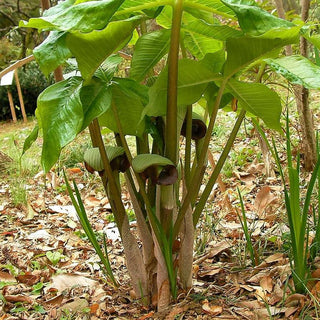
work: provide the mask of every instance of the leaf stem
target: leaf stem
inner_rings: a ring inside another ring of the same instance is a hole
[[[238,131],[245,116],[246,112],[244,109],[242,109],[235,124],[227,142],[219,159],[214,169],[204,190],[196,207],[194,212],[193,217],[194,226],[196,226],[197,222],[210,194],[213,187],[224,164],[230,151],[233,144],[237,135]]]
[[[173,233],[174,239],[178,234],[185,215],[190,205],[197,195],[199,191],[201,185],[201,181],[204,174],[204,164],[214,124],[224,90],[227,83],[228,79],[225,79],[222,83],[220,87],[214,104],[206,134],[204,138],[204,141],[201,153],[198,160],[194,162],[192,169],[191,176],[191,180],[187,187],[187,193],[183,201],[182,205],[180,209],[173,229]]]
[[[180,33],[181,23],[183,11],[183,4],[184,0],[176,0],[173,9],[172,25],[171,34],[171,39],[168,60],[168,74],[167,97],[167,109],[166,122],[165,145],[165,153],[166,157],[170,159],[174,164],[177,164],[177,108],[178,86],[178,71],[179,55]]]
[[[93,145],[98,146],[103,164],[106,176],[108,180],[108,188],[103,178],[103,180],[105,189],[110,199],[110,203],[119,230],[121,233],[123,221],[126,214],[121,198],[120,191],[115,180],[107,154],[105,148],[101,134],[100,127],[98,119],[94,119],[89,127],[92,141]],[[110,192],[107,191],[110,190]]]

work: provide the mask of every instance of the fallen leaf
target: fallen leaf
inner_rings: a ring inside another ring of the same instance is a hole
[[[10,274],[11,273],[0,271],[0,281],[9,282],[16,282],[16,281],[15,277]]]
[[[60,306],[64,298],[65,297],[61,294],[53,298],[46,301],[44,301],[44,304],[48,306]]]
[[[15,302],[20,302],[29,304],[33,303],[33,299],[31,297],[23,295],[4,295],[5,300],[8,302],[17,303]]]
[[[93,304],[90,306],[90,313],[92,314],[96,314],[99,308],[99,304],[97,303]]]
[[[286,308],[285,313],[285,318],[287,318],[287,319],[299,309],[300,308],[294,307],[289,307],[291,308]]]
[[[223,269],[218,267],[218,268],[211,267],[205,270],[199,271],[197,275],[201,280],[208,281],[212,281],[215,275],[219,274]]]
[[[263,214],[266,208],[273,202],[277,199],[277,197],[271,193],[271,188],[268,186],[263,186],[257,194],[255,199],[254,206],[257,213],[259,217],[263,217]]]
[[[165,320],[172,320],[176,319],[176,316],[182,313],[187,311],[189,309],[189,305],[186,305],[182,306],[174,306],[170,312],[165,318]]]
[[[50,239],[52,236],[47,232],[49,231],[43,230],[37,230],[37,231],[30,234],[26,237],[27,239],[32,240],[46,239]]]
[[[139,320],[145,320],[149,318],[152,319],[153,315],[154,315],[154,311],[152,311],[147,314],[140,317]]]
[[[222,306],[213,305],[212,307],[206,299],[202,305],[202,307],[203,311],[212,316],[216,316],[222,313],[223,309]]]
[[[276,262],[277,262],[281,261],[284,257],[284,254],[282,253],[276,253],[266,258],[265,261],[266,262],[269,264]]]
[[[59,274],[61,275],[53,276],[52,279],[52,283],[47,288],[46,286],[46,291],[51,290],[49,289],[54,288],[58,290],[58,292],[62,292],[63,290],[71,288],[75,286],[84,286],[92,288],[97,287],[99,283],[96,281],[81,275],[67,274]]]
[[[264,276],[260,281],[260,285],[263,289],[269,293],[271,293],[273,288],[273,281],[271,277],[269,276]]]
[[[76,168],[68,168],[67,171],[68,175],[71,174],[75,174],[82,173],[82,170],[80,168],[74,167]]]
[[[285,306],[290,307],[295,307],[301,304],[302,301],[306,300],[306,296],[302,295],[304,294],[295,293],[286,298],[285,302]]]
[[[89,304],[87,300],[83,298],[75,297],[77,298],[72,299],[71,301],[64,304],[59,307],[57,311],[58,311],[58,314],[64,310],[68,310],[72,313],[83,310],[89,306]]]
[[[19,275],[15,278],[19,281],[18,282],[26,284],[30,286],[31,286],[39,282],[40,278],[40,276],[38,273],[37,275],[31,274],[25,274],[23,275]]]

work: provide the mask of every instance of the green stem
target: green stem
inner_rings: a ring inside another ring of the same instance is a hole
[[[184,171],[184,176],[186,185],[189,185],[190,181],[191,155],[192,132],[192,105],[188,105],[187,108],[186,117],[185,115],[186,123],[186,127],[185,148],[185,152]],[[187,58],[187,52],[182,39],[180,45],[183,58]]]
[[[191,169],[191,148],[192,142],[191,138],[192,134],[192,105],[188,105],[187,107],[186,120],[186,128],[185,147],[185,163],[184,170],[186,185],[189,186],[191,173],[190,167]]]
[[[184,0],[176,0],[173,9],[172,25],[171,34],[171,40],[168,59],[168,75],[167,98],[166,132],[165,135],[165,153],[167,158],[169,158],[175,165],[177,162],[177,107],[178,85],[178,73],[179,53],[180,35],[181,23],[183,11],[183,4]]]
[[[206,156],[210,141],[215,121],[221,100],[227,82],[226,78],[222,83],[219,89],[210,117],[210,119],[203,145],[199,160],[194,162],[191,174],[191,181],[189,185],[187,185],[187,193],[183,201],[182,205],[180,209],[174,226],[173,231],[174,239],[178,234],[185,215],[190,205],[198,194],[201,183],[205,170],[204,165],[206,158]],[[193,187],[197,185],[199,187]]]
[[[194,227],[196,225],[199,219],[201,213],[209,197],[213,187],[224,164],[226,160],[234,142],[237,135],[238,131],[245,116],[246,110],[242,109],[227,142],[219,159],[214,169],[204,190],[196,207],[193,216]]]
[[[112,207],[113,212],[117,225],[121,233],[122,228],[122,224],[125,216],[126,215],[125,210],[121,198],[121,194],[116,182],[114,178],[113,172],[111,168],[110,162],[107,155],[101,134],[100,128],[99,124],[98,119],[94,119],[90,125],[90,133],[93,144],[97,145],[99,149],[104,168],[105,174],[107,178],[108,182],[108,187],[105,183],[106,179],[103,179],[105,188],[107,193],[110,198],[110,204]]]
[[[153,230],[159,243],[161,243],[159,231],[156,222],[152,209],[148,196],[146,192],[144,183],[139,175],[135,173],[135,176],[139,186],[139,191],[144,201],[147,214],[149,220]],[[114,103],[112,101],[111,107],[112,105],[112,110],[115,118],[121,142],[124,149],[127,157],[131,166],[132,163],[132,156],[130,151],[122,129],[122,127],[118,113],[117,109]]]

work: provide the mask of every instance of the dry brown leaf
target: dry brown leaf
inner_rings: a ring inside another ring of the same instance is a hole
[[[306,298],[307,297],[302,294],[297,293],[290,295],[285,301],[285,306],[290,307],[295,307],[301,304],[301,302],[305,300]]]
[[[153,318],[154,312],[155,311],[152,311],[147,314],[142,316],[137,320],[145,320],[150,318],[151,320]]]
[[[211,277],[221,272],[223,270],[220,268],[216,268],[212,267],[212,268],[205,270],[199,271],[198,273],[198,277],[200,278]]]
[[[18,282],[26,284],[30,286],[31,286],[39,282],[40,278],[40,274],[35,274],[27,273],[23,275],[19,275],[15,278],[19,281]]]
[[[84,204],[90,208],[91,207],[95,207],[100,205],[101,204],[101,200],[100,200],[93,196],[89,196],[91,197],[87,197],[84,202],[86,203]]]
[[[216,316],[222,313],[223,309],[222,306],[215,305],[211,306],[207,300],[204,300],[204,304],[203,302],[202,307],[203,311],[212,316]]]
[[[271,189],[269,186],[265,186],[260,189],[261,190],[257,193],[256,198],[254,204],[255,210],[259,217],[263,217],[264,212],[267,207],[278,198],[271,193]]]
[[[84,286],[92,288],[94,288],[98,286],[98,282],[96,281],[81,275],[71,274],[59,274],[61,275],[54,276],[52,277],[52,281],[51,285],[46,288],[46,291],[51,290],[49,289],[54,288],[58,290],[58,292],[62,292],[63,290],[71,288],[75,286]]]
[[[280,262],[284,257],[284,254],[282,253],[276,253],[266,258],[265,261],[266,262],[269,264],[276,262]]]
[[[314,279],[320,279],[320,269],[316,269],[316,270],[312,272],[311,277]]]
[[[273,288],[273,281],[271,277],[269,276],[264,276],[260,281],[260,285],[263,289],[269,293],[271,293]]]
[[[99,309],[99,304],[97,303],[95,303],[91,305],[90,308],[90,313],[93,314],[97,314],[97,312]]]
[[[33,299],[31,297],[23,295],[4,295],[5,300],[8,302],[17,303],[15,302],[20,302],[29,304],[33,303]]]
[[[16,280],[14,276],[13,276],[8,272],[6,272],[0,271],[0,281],[9,282],[16,282]]]
[[[189,305],[185,305],[181,306],[174,306],[170,312],[165,318],[165,320],[172,320],[176,319],[176,316],[182,313],[187,311],[189,309]]]
[[[61,305],[64,298],[65,297],[61,294],[53,298],[46,301],[44,301],[44,305],[55,307],[53,306],[59,306]]]
[[[317,281],[315,285],[313,287],[311,291],[312,295],[317,298],[319,298],[320,296],[320,281]]]
[[[287,319],[296,312],[299,308],[295,307],[289,307],[291,308],[286,308],[285,313],[285,318]]]
[[[254,291],[254,288],[252,286],[246,285],[240,285],[240,288],[242,288],[247,291],[252,292]]]
[[[81,169],[79,168],[75,167],[73,168],[68,168],[67,171],[68,175],[83,173]]]
[[[68,302],[62,305],[58,309],[58,314],[64,310],[68,310],[72,312],[72,313],[81,310],[83,310],[89,306],[89,304],[87,300],[83,298],[75,297],[75,298]]]

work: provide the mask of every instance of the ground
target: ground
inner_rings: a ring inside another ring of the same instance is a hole
[[[223,173],[223,181],[215,187],[198,228],[195,244],[193,287],[189,292],[181,292],[168,310],[160,314],[154,308],[141,305],[131,290],[120,241],[112,220],[108,201],[103,192],[98,176],[90,176],[78,160],[79,147],[76,142],[65,151],[58,166],[45,177],[40,170],[39,160],[41,139],[19,160],[24,140],[35,124],[31,119],[28,124],[0,123],[0,151],[9,156],[0,168],[0,319],[200,319],[317,319],[320,263],[317,259],[311,268],[314,280],[309,283],[309,294],[305,295],[294,293],[290,270],[288,232],[281,183],[278,177],[267,178],[257,143],[253,143],[250,125],[237,141],[234,152],[230,155],[230,160]],[[119,289],[112,286],[100,269],[99,260],[81,227],[70,200],[61,172],[61,167],[66,167],[67,177],[75,179],[85,204],[90,221],[99,239],[103,242],[103,233],[107,236],[107,246],[113,271],[121,285]],[[254,249],[254,256],[251,261],[247,248],[243,230],[237,212],[241,215],[237,186],[242,194]],[[123,197],[130,212],[130,200],[124,188]],[[211,149],[214,157],[220,152],[216,146]],[[85,132],[77,139],[86,139]],[[134,219],[130,224],[135,231]],[[219,127],[214,134],[219,137]],[[227,191],[221,192],[224,186]]]

